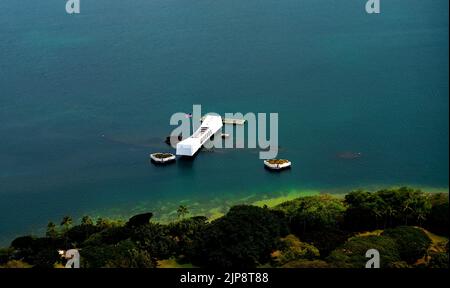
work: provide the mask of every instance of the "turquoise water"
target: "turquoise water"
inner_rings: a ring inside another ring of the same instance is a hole
[[[382,0],[382,15],[369,15],[364,12],[365,0],[200,0],[196,1],[174,0],[82,0],[82,14],[74,16],[65,15],[64,0],[30,1],[1,0],[0,9],[0,242],[8,241],[18,234],[36,232],[50,220],[57,220],[67,214],[77,217],[92,211],[105,211],[112,207],[126,210],[143,202],[154,203],[187,199],[208,199],[293,190],[347,191],[361,187],[408,184],[423,187],[447,188],[449,183],[448,70],[448,0]],[[205,112],[279,112],[280,156],[293,160],[294,168],[279,175],[264,170],[256,150],[223,150],[199,154],[195,161],[182,161],[166,167],[155,167],[148,163],[148,152],[172,150],[161,141],[174,128],[169,125],[171,113],[191,110],[193,104],[201,104]],[[337,156],[346,152],[362,152],[362,158],[346,159]]]

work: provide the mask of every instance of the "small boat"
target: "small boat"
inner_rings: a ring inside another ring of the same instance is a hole
[[[170,153],[154,153],[150,154],[150,160],[156,163],[160,163],[162,164],[174,161],[176,160],[176,156]]]
[[[280,170],[288,168],[292,167],[291,166],[291,162],[285,159],[270,159],[268,160],[264,160],[264,164],[268,169],[275,170]]]
[[[229,138],[230,136],[230,134],[224,133],[222,133],[221,136],[223,139]]]

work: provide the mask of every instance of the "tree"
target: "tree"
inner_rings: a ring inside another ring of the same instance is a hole
[[[236,268],[252,268],[269,261],[271,252],[276,248],[276,244],[279,238],[286,235],[286,223],[280,214],[266,208],[244,205],[239,205],[231,208],[226,215],[210,223],[202,230],[198,240],[194,242],[195,252],[192,261],[199,266],[208,267],[227,268],[231,267]]]
[[[169,230],[167,226],[156,223],[151,223],[139,226],[133,229],[129,232],[131,233],[130,238],[140,249],[147,251],[154,261],[169,258],[174,256],[175,247],[176,243],[174,239],[170,235]]]
[[[108,220],[101,217],[97,218],[96,222],[96,226],[100,228],[101,229],[107,228],[111,226]]]
[[[380,204],[379,210],[380,209],[384,211],[383,224],[382,228],[385,229],[389,227],[393,227],[398,224],[396,220],[399,216],[401,212],[402,200],[399,199],[397,190],[388,189],[384,189],[377,192],[375,194],[381,201],[377,202]],[[379,224],[376,228],[380,228]]]
[[[168,226],[168,230],[171,237],[175,240],[176,244],[175,248],[177,255],[184,256],[188,258],[195,254],[193,245],[195,241],[198,241],[202,231],[204,230],[207,225],[207,218],[203,216],[197,216],[170,223]]]
[[[81,262],[81,267],[86,268],[152,268],[156,267],[156,261],[153,260],[148,252],[140,249],[135,243],[129,240],[125,240],[116,244],[110,245],[89,246],[80,250]]]
[[[58,235],[57,226],[53,222],[49,222],[47,226],[46,236],[52,238],[56,238]]]
[[[31,236],[25,236],[16,238],[12,241],[11,246],[14,250],[14,259],[20,259],[32,265],[40,267],[52,267],[55,262],[58,261],[59,257],[57,251],[64,244],[62,239],[56,238],[51,238],[45,237],[39,238]]]
[[[400,225],[422,225],[425,221],[430,213],[431,207],[431,203],[429,194],[406,187],[402,187],[397,189],[384,189],[374,193],[361,191],[352,192],[345,196],[345,201],[348,206],[345,216],[345,227],[353,231],[361,231],[379,229],[383,229]]]
[[[108,228],[102,228],[95,226],[96,233],[95,231],[84,241],[83,246],[96,246],[108,244],[109,245],[116,244],[124,240],[128,239],[131,235],[131,231],[127,227],[119,226],[112,226]],[[82,228],[81,233],[87,228],[92,226],[82,226],[82,225],[78,228]],[[73,234],[69,233],[69,237]]]
[[[394,228],[385,230],[382,235],[393,239],[397,244],[402,261],[403,260],[409,264],[413,264],[420,258],[421,258],[427,254],[427,251],[431,244],[431,240],[427,235],[422,229],[410,226],[402,226]]]
[[[182,205],[180,205],[177,210],[177,217],[180,218],[184,218],[189,212],[188,208],[186,206]]]
[[[13,255],[14,249],[10,247],[11,248],[0,248],[0,265],[4,264],[11,260],[11,259]]]
[[[46,247],[43,249],[39,250],[33,255],[33,259],[31,263],[33,263],[34,267],[41,268],[53,268],[55,263],[57,263],[61,259],[56,249],[54,249],[51,247]]]
[[[389,221],[388,227],[394,227],[400,225],[422,225],[430,212],[431,208],[431,200],[429,194],[422,192],[422,191],[406,187],[402,187],[397,189],[387,189],[381,190],[375,193],[377,195],[381,198],[384,204],[383,211],[388,212],[395,211],[395,213],[385,213],[386,220]]]
[[[350,235],[350,234],[345,231],[339,229],[331,228],[317,231],[313,231],[305,233],[302,237],[302,240],[310,244],[319,249],[320,253],[320,257],[323,258],[327,257],[332,251],[346,242]]]
[[[11,243],[11,247],[15,250],[16,257],[19,259],[23,259],[26,263],[31,263],[33,255],[35,254],[37,249],[36,248],[35,242],[36,238],[32,236],[23,236],[15,238]]]
[[[311,196],[294,199],[294,200],[285,202],[275,207],[276,210],[280,210],[284,212],[289,220],[292,231],[296,234],[301,236],[310,231],[324,230],[332,228],[337,228],[343,217],[345,209],[346,209],[342,201],[329,195],[320,195],[316,196]]]
[[[397,190],[399,197],[403,198],[401,210],[401,214],[404,219],[403,225],[408,225],[408,223],[414,225],[421,225],[425,220],[431,209],[431,202],[428,195],[419,190],[415,190],[407,187],[403,187]]]
[[[71,226],[73,222],[72,218],[69,216],[64,216],[60,224],[62,227],[63,225],[64,231],[68,231],[68,230]]]
[[[350,193],[345,196],[345,203],[347,204],[347,208],[344,216],[345,228],[351,231],[357,231],[372,230],[377,228],[380,217],[380,207],[376,205],[382,204],[381,198],[376,194],[368,192],[362,191],[356,191]]]
[[[431,258],[429,262],[427,267],[430,268],[443,268],[448,269],[449,267],[449,256],[448,252],[438,252],[430,254]]]
[[[428,230],[434,233],[447,236],[449,235],[449,226],[450,228],[449,219],[449,193],[438,193],[433,195],[431,199],[432,207],[429,215],[425,224]]]
[[[87,216],[83,216],[81,220],[81,224],[84,225],[93,225],[93,221],[90,216],[86,215]]]
[[[280,239],[279,250],[277,250],[272,253],[272,257],[276,264],[281,266],[289,262],[302,259],[307,260],[312,260],[320,256],[319,250],[315,247],[307,243],[301,241],[294,235],[290,234],[285,237]]]
[[[129,240],[125,240],[117,244],[114,248],[111,259],[108,259],[105,264],[105,268],[154,268],[157,266],[157,262],[153,260],[149,253],[147,251],[139,249],[133,242]]]
[[[92,224],[86,224],[89,222],[85,222],[85,224],[77,225],[69,229],[65,234],[66,240],[77,245],[78,246],[82,246],[84,241],[86,241],[90,236],[95,234],[96,233],[100,232],[100,229],[96,226]]]
[[[396,242],[391,238],[383,236],[360,236],[351,238],[343,245],[334,251],[327,257],[327,261],[332,267],[343,268],[364,268],[368,258],[365,257],[366,252],[370,249],[375,249],[379,251],[380,255],[380,267],[389,267],[390,264],[401,260]]]

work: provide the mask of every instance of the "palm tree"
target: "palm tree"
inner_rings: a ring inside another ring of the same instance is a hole
[[[408,219],[414,212],[413,206],[412,208],[411,206],[413,201],[409,199],[404,202],[404,207],[403,205],[402,211],[404,215],[405,222],[404,225],[408,225]]]
[[[186,206],[182,205],[180,205],[177,210],[177,214],[178,218],[184,218],[189,212],[188,208]]]
[[[106,219],[99,217],[96,221],[96,226],[97,226],[103,229],[104,228],[108,226],[108,221]]]
[[[52,238],[56,238],[58,234],[57,230],[57,226],[53,222],[49,222],[47,226],[46,236]]]
[[[60,225],[63,226],[65,231],[67,231],[69,229],[73,222],[72,218],[69,216],[64,216],[62,221],[61,221]]]
[[[385,215],[386,213],[386,218],[384,228],[391,227],[393,226],[393,220],[396,216],[398,213],[398,212],[390,203],[388,206],[387,204]],[[387,221],[389,223],[386,225]],[[389,219],[389,221],[386,220]]]
[[[93,221],[92,221],[91,217],[86,215],[87,216],[83,216],[81,220],[81,224],[84,225],[93,225]]]
[[[431,210],[432,206],[431,202],[430,197],[429,195],[425,195],[419,198],[418,198],[415,204],[415,212],[418,226],[422,226]]]

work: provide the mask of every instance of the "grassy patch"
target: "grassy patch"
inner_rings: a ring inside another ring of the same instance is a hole
[[[293,191],[286,194],[283,194],[279,196],[269,198],[261,199],[250,204],[252,205],[262,207],[265,205],[269,207],[274,207],[284,202],[288,201],[293,200],[299,197],[311,196],[320,194],[320,192],[316,191]]]
[[[176,259],[170,258],[171,259],[167,259],[158,261],[158,268],[198,268],[190,263],[181,264],[176,261]]]

